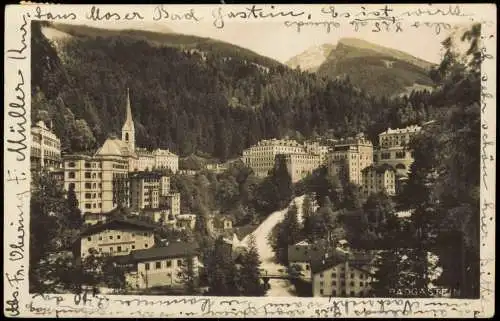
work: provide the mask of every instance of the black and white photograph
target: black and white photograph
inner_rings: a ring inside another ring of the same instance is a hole
[[[23,250],[15,238],[7,242],[12,262],[26,258],[21,274],[5,276],[12,287],[22,276],[30,295],[46,299],[71,295],[77,306],[98,297],[166,298],[171,297],[224,297],[229,300],[247,297],[290,298],[286,300],[308,300],[387,299],[479,300],[493,292],[484,293],[482,256],[490,251],[494,257],[494,244],[485,245],[485,227],[494,233],[494,221],[485,211],[494,211],[494,178],[486,174],[495,167],[495,118],[483,123],[486,101],[495,94],[485,92],[484,62],[494,57],[486,52],[484,41],[490,38],[481,19],[472,19],[474,8],[455,5],[329,5],[303,6],[241,5],[204,7],[157,5],[143,6],[86,6],[51,13],[51,6],[32,7],[24,26],[30,30],[24,44],[29,47],[29,67],[23,79],[27,104],[25,142],[8,139],[4,150],[13,159],[26,156],[25,168],[8,165],[4,188],[23,175],[29,190],[23,228]],[[25,302],[31,314],[48,315],[49,311]],[[23,196],[4,194],[4,200],[14,207]],[[23,53],[19,48],[6,52],[15,63]],[[14,72],[12,80],[19,99],[19,79]],[[12,118],[11,135],[15,134],[19,119]],[[484,197],[485,181],[491,182],[488,199]],[[424,22],[441,15],[445,22]],[[11,227],[22,222],[13,212],[13,221]],[[417,301],[410,309],[427,309]],[[496,81],[495,71],[490,69],[490,80]],[[12,300],[7,311],[14,311]]]

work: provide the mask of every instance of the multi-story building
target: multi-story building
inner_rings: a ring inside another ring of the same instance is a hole
[[[312,291],[313,297],[323,296],[332,297],[365,297],[369,295],[374,274],[374,265],[373,263],[374,257],[371,253],[363,252],[354,252],[341,250],[337,248],[337,252],[333,255],[324,258],[318,261],[313,261],[311,265],[312,279]]]
[[[242,160],[244,164],[252,168],[257,177],[265,177],[274,166],[277,155],[291,155],[295,154],[294,160],[307,158],[303,155],[315,155],[308,157],[308,161],[294,162],[296,168],[300,167],[309,168],[311,164],[318,164],[316,167],[320,165],[322,159],[326,159],[325,152],[329,149],[316,143],[309,143],[301,144],[294,140],[283,140],[273,139],[269,140],[262,140],[255,145],[243,151],[243,155]],[[302,169],[297,169],[297,171],[302,172]],[[303,163],[306,165],[298,165]]]
[[[130,255],[129,260],[134,266],[133,270],[129,272],[126,278],[130,287],[141,289],[164,286],[173,287],[184,287],[185,270],[189,260],[191,260],[194,285],[198,283],[199,269],[201,266],[199,259],[199,247],[196,243],[176,242],[166,243],[165,246],[147,249],[133,251]]]
[[[283,162],[286,166],[291,178],[293,184],[294,183],[304,178],[309,174],[313,172],[314,169],[318,168],[321,164],[321,156],[318,154],[312,154],[304,152],[302,153],[280,154],[276,155],[275,160],[277,162]]]
[[[351,182],[359,185],[362,181],[362,170],[373,164],[373,144],[362,134],[358,134],[357,136],[350,138],[342,139],[337,142],[329,156],[328,167],[330,175],[337,175],[342,180]]]
[[[384,165],[376,166],[372,165],[362,170],[362,179],[361,188],[364,195],[366,197],[373,193],[378,193],[383,191],[392,196],[396,194],[396,172],[393,167],[388,165]]]
[[[400,129],[389,129],[379,134],[379,147],[375,150],[374,157],[375,163],[380,165],[385,164],[392,166],[395,169],[398,176],[405,176],[408,174],[410,167],[414,160],[413,153],[409,148],[409,144],[413,136],[417,135],[420,131],[422,127],[415,125]]]
[[[181,230],[185,229],[189,230],[193,230],[195,228],[196,222],[196,218],[197,218],[195,214],[179,214],[175,216],[176,221],[175,228]]]
[[[167,176],[160,173],[152,172],[134,172],[129,174],[130,184],[130,206],[133,211],[138,211],[145,208],[156,209],[160,207],[160,198],[168,195],[170,190],[170,178]]]
[[[61,164],[61,146],[60,139],[46,125],[44,121],[40,121],[31,127],[31,135],[32,139],[31,146],[31,152],[30,157],[32,170],[40,171],[44,168],[59,168]]]
[[[179,169],[179,157],[173,153],[168,150],[161,149],[157,149],[152,152],[152,153],[155,159],[155,168],[158,169],[169,168],[173,173],[177,173]]]
[[[137,164],[147,164],[136,154],[135,137],[135,129],[131,109],[130,99],[127,92],[126,113],[126,118],[122,129],[121,140],[112,134],[94,154],[85,155],[81,154],[64,155],[64,189],[74,188],[82,213],[97,213],[108,212],[119,204],[129,206],[129,190],[128,173],[139,168]],[[176,171],[178,167],[178,157],[166,150],[157,150],[149,153],[155,155],[152,163],[148,163],[145,167],[164,167],[168,165],[172,170]],[[144,150],[139,149],[139,156]]]
[[[92,225],[82,232],[79,239],[76,243],[76,250],[80,257],[86,257],[94,251],[98,254],[108,254],[112,256],[122,256],[130,254],[131,251],[135,250],[152,248],[155,244],[155,239],[154,232],[155,226],[141,221],[115,218],[104,223]]]
[[[170,210],[171,214],[175,215],[179,215],[180,213],[180,193],[172,193],[172,192],[161,198],[162,199],[160,205],[161,206],[167,206]]]
[[[98,151],[95,155],[73,154],[64,156],[64,186],[65,190],[74,189],[82,213],[96,213],[109,212],[120,204],[128,207],[128,160],[112,148],[116,143],[121,141],[110,138],[105,143]]]
[[[306,153],[318,155],[320,160],[320,164],[324,164],[327,162],[329,153],[331,148],[328,146],[322,145],[318,142],[305,142],[304,145]]]

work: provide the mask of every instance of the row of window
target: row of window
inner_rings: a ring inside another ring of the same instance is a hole
[[[176,261],[178,267],[182,266],[183,263],[181,259],[177,259],[179,260],[174,260],[156,261],[154,264],[154,268],[157,269],[162,269],[162,267],[168,268],[172,267],[172,262]],[[150,263],[145,263],[145,270],[150,270]]]
[[[141,232],[143,233],[138,233],[138,235],[147,236],[148,236],[148,232]],[[114,235],[109,235],[108,238],[109,240],[113,240],[114,239]],[[121,235],[119,233],[117,236],[116,234],[116,239],[119,240],[121,239]],[[103,236],[102,235],[97,237],[99,241],[101,241],[103,240]],[[88,241],[92,241],[93,237],[92,236],[88,236],[87,239]],[[136,234],[132,232],[131,237],[134,238]]]
[[[337,286],[337,282],[336,280],[332,280],[331,282],[331,286]],[[340,286],[344,287],[346,284],[344,280],[340,281]],[[365,282],[363,281],[359,281],[359,286],[364,286],[365,284]],[[320,281],[320,283],[319,283],[321,288],[324,287],[324,281]],[[350,284],[351,287],[353,287],[355,286],[355,282],[353,281],[351,281]],[[366,285],[368,285],[368,282],[366,282]]]
[[[332,278],[336,278],[337,277],[337,273],[336,272],[332,272],[331,275]],[[353,279],[355,278],[355,274],[354,273],[350,273],[350,278]],[[360,279],[364,279],[365,277],[365,275],[364,274],[360,274],[359,277]],[[322,278],[324,277],[324,273],[322,271],[319,275],[321,279]],[[340,271],[343,272],[345,269],[345,267],[340,267]],[[344,275],[339,276],[342,278],[343,276]]]
[[[337,292],[336,290],[332,290],[331,296],[335,297],[336,296],[339,294],[342,296],[346,296],[346,291]],[[350,297],[354,297],[356,296],[356,292],[354,291],[350,291]],[[324,289],[320,289],[320,295],[324,295]],[[357,294],[360,295],[364,292],[361,291]]]

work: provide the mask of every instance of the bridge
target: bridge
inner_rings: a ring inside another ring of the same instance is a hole
[[[266,270],[261,270],[260,273],[260,278],[267,284],[270,278],[271,279],[282,279],[291,280],[300,279],[302,275],[301,274],[293,275],[288,274],[290,273],[284,272],[271,272],[271,273]]]

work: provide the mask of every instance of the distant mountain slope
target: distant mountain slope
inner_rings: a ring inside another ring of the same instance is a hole
[[[336,78],[348,77],[352,84],[375,96],[393,96],[408,92],[412,89],[431,89],[433,83],[429,76],[429,71],[433,64],[401,51],[385,47],[355,38],[342,38],[318,67],[314,68],[319,75]],[[291,67],[302,64],[301,57],[307,65],[311,56],[307,54],[309,50],[291,59],[287,64]]]
[[[331,51],[335,49],[335,45],[329,44],[324,44],[319,46],[315,46],[308,49],[300,54],[289,59],[285,64],[292,68],[296,68],[300,66],[300,70],[315,72],[319,67],[327,58],[330,55]]]
[[[217,51],[231,57],[236,56],[242,59],[246,59],[267,68],[281,65],[281,63],[271,58],[260,55],[248,49],[224,42],[213,39],[175,33],[166,27],[161,32],[141,30],[121,29],[122,30],[101,29],[83,25],[53,24],[50,27],[75,37],[91,38],[104,37],[115,37],[128,38],[132,40],[143,40],[153,45],[159,45],[177,48],[183,50],[212,51]]]

